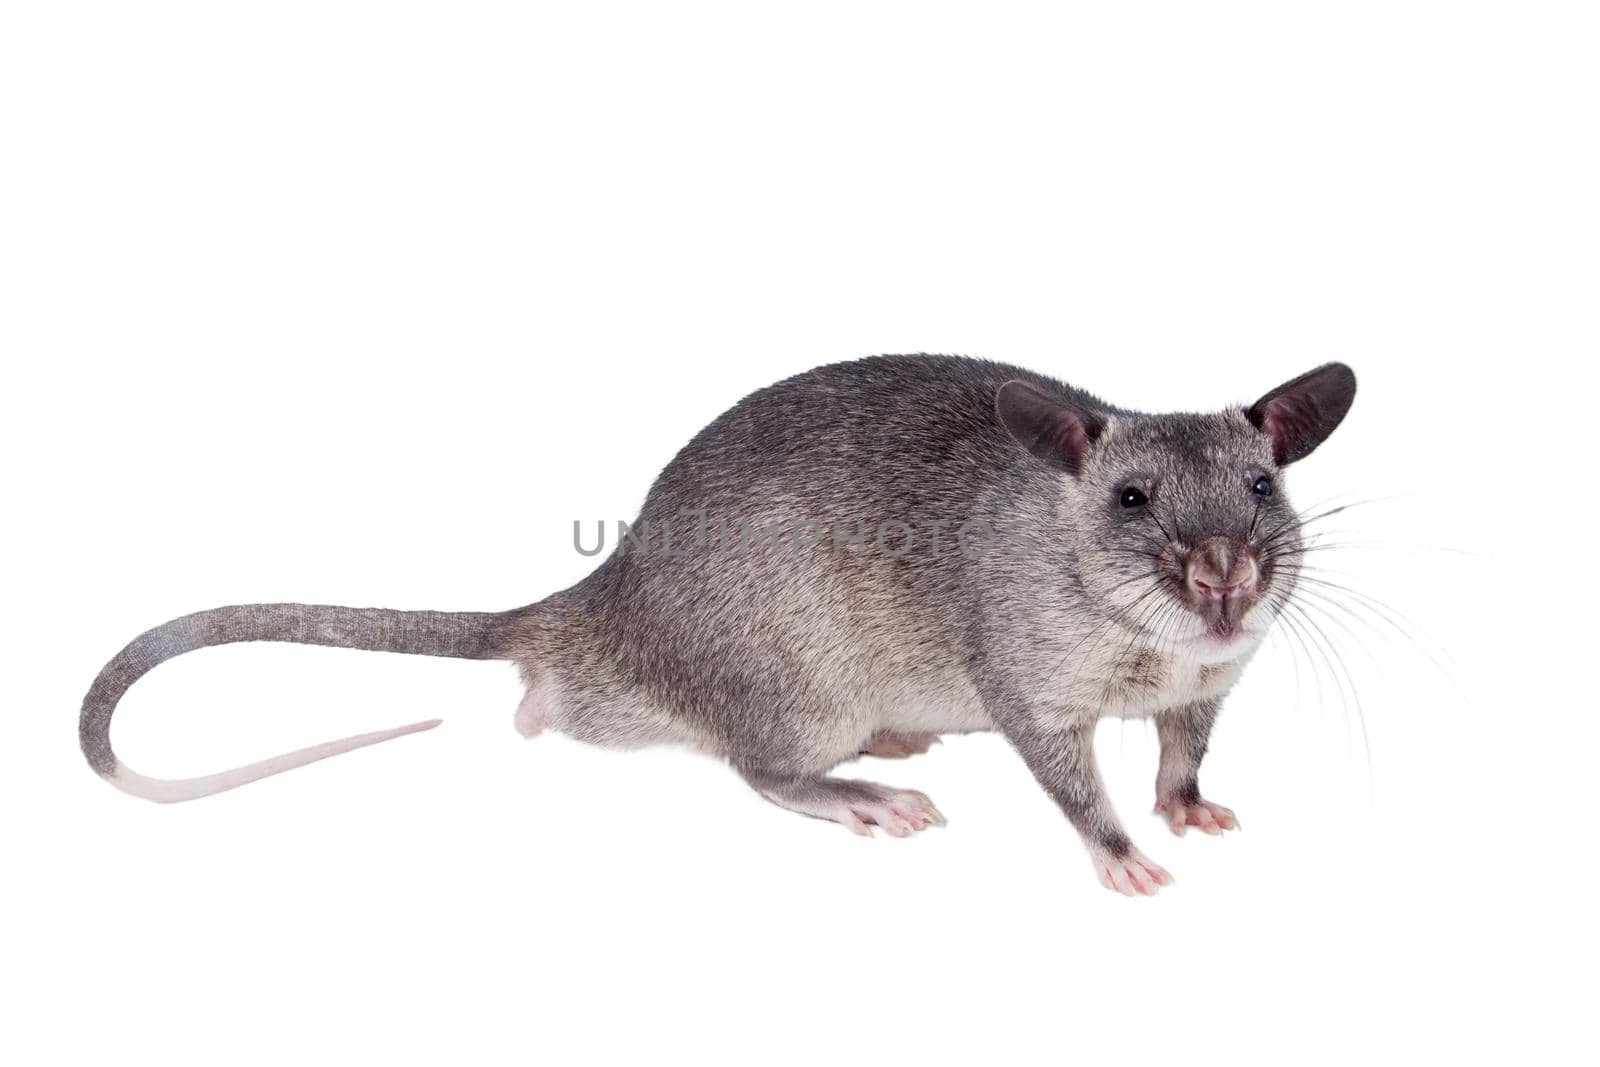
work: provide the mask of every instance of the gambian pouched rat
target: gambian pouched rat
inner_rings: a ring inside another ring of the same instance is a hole
[[[103,669],[83,702],[79,738],[91,766],[123,791],[162,802],[201,797],[339,753],[437,725],[436,720],[327,743],[215,775],[185,780],[152,780],[121,765],[109,745],[110,718],[121,695],[151,667],[193,648],[243,641],[282,641],[517,663],[527,690],[514,721],[527,737],[549,728],[605,746],[682,742],[727,759],[756,790],[779,805],[869,835],[873,824],[899,837],[945,821],[926,796],[828,773],[857,755],[902,756],[925,751],[940,733],[1000,730],[1083,837],[1102,883],[1125,893],[1152,893],[1171,877],[1131,845],[1102,789],[1091,746],[1099,717],[1155,716],[1161,748],[1156,804],[1176,833],[1195,825],[1215,834],[1238,825],[1231,811],[1201,797],[1196,776],[1220,702],[1293,592],[1303,542],[1279,472],[1315,449],[1344,418],[1356,392],[1353,372],[1329,363],[1271,391],[1249,408],[1210,414],[1146,415],[1114,407],[1043,375],[975,358],[882,356],[822,367],[753,393],[706,427],[667,465],[614,552],[583,581],[536,604],[502,613],[446,613],[282,604],[224,607],[176,619],[137,638]]]

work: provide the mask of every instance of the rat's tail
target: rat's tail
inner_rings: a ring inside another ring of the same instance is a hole
[[[112,713],[123,694],[145,673],[166,660],[198,648],[247,641],[275,641],[470,659],[502,659],[506,626],[518,613],[451,613],[294,604],[259,604],[217,608],[178,618],[140,635],[104,667],[84,699],[80,717],[80,745],[91,766],[120,790],[158,802],[176,802],[210,795],[338,754],[439,725],[438,719],[331,741],[216,774],[181,780],[152,779],[132,771],[117,760],[108,738]]]

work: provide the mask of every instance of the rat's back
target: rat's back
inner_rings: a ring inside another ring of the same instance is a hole
[[[920,355],[876,357],[812,369],[749,395],[695,436],[659,475],[628,538],[585,582],[541,604],[536,654],[525,668],[532,690],[549,690],[561,713],[536,720],[589,740],[620,745],[674,739],[747,759],[838,758],[869,720],[893,717],[912,704],[950,709],[944,729],[983,725],[975,696],[957,668],[969,621],[955,531],[969,518],[1043,473],[1009,441],[994,412],[994,396],[1003,383],[1020,378],[1047,392],[1090,400],[1063,384],[1017,367],[970,358]]]
[[[1092,398],[1057,381],[1019,367],[967,357],[932,355],[888,355],[832,364],[809,370],[750,394],[698,433],[663,470],[643,507],[642,519],[667,519],[676,511],[718,504],[733,508],[754,500],[781,506],[798,497],[820,507],[878,511],[901,517],[932,505],[948,512],[969,505],[986,480],[1017,466],[1019,458],[995,415],[994,399],[1001,384],[1021,379],[1046,392],[1093,404]]]

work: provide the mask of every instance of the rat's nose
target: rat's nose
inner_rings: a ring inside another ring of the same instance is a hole
[[[1190,592],[1199,600],[1222,600],[1226,598],[1244,597],[1254,593],[1258,582],[1259,570],[1254,557],[1235,543],[1225,538],[1212,538],[1200,544],[1185,564],[1185,579]]]

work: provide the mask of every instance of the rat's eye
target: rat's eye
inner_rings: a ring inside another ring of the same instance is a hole
[[[1125,508],[1134,508],[1139,507],[1147,503],[1147,495],[1138,488],[1130,486],[1122,490],[1120,497],[1121,506]]]
[[[1272,495],[1274,489],[1272,481],[1267,476],[1261,476],[1256,479],[1252,487],[1252,491],[1256,494],[1264,497]]]

